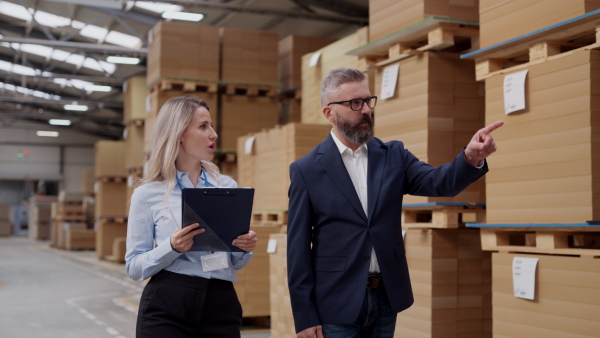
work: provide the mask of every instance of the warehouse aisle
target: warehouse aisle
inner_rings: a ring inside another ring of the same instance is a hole
[[[49,248],[47,242],[34,241],[23,237],[0,238],[0,338],[27,338],[31,337],[60,338],[102,338],[106,337],[121,338],[135,338],[135,322],[138,304],[143,285],[128,278],[124,270],[124,265],[105,262],[98,260],[94,251],[66,251]],[[246,332],[241,335],[245,338],[270,338],[269,332]]]

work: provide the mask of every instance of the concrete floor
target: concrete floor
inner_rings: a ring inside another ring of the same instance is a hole
[[[124,265],[100,261],[94,251],[67,251],[50,248],[48,242],[31,240],[25,237],[0,238],[0,338],[31,338],[35,337],[54,338],[106,338],[134,338],[137,309],[143,287],[143,283],[133,281],[125,274]],[[242,338],[270,338],[269,330],[244,327],[242,331]]]

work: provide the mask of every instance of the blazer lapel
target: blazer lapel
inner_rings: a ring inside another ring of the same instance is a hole
[[[321,144],[317,154],[321,155],[316,159],[325,169],[330,177],[335,183],[342,193],[356,210],[366,221],[367,219],[361,204],[357,193],[352,182],[338,150],[330,134],[327,139]]]
[[[368,180],[367,184],[368,190],[368,218],[372,219],[379,195],[381,187],[386,159],[386,150],[385,145],[381,143],[378,139],[373,138],[368,143]]]

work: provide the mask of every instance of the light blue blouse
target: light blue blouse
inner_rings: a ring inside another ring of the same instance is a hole
[[[164,198],[167,185],[166,181],[145,184],[135,189],[131,199],[127,230],[127,249],[125,257],[127,274],[134,280],[139,281],[145,280],[164,269],[173,272],[193,276],[197,276],[209,279],[214,278],[235,282],[237,278],[236,271],[246,266],[252,256],[252,252],[227,252],[230,267],[207,272],[203,271],[200,257],[213,252],[191,251],[180,253],[173,250],[170,243],[170,237],[174,230],[181,227],[181,190],[176,184],[173,188],[171,196],[166,202]],[[208,182],[204,182],[204,176],[200,175],[196,188],[209,187],[218,187],[237,188],[237,183],[231,178],[221,175],[218,182],[211,175],[206,175]],[[176,173],[183,188],[194,188],[186,172],[177,171]]]

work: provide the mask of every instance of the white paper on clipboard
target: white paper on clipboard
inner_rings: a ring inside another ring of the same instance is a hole
[[[524,70],[519,72],[506,75],[504,79],[504,96],[505,114],[509,114],[517,111],[525,109],[525,82],[528,70]]]

